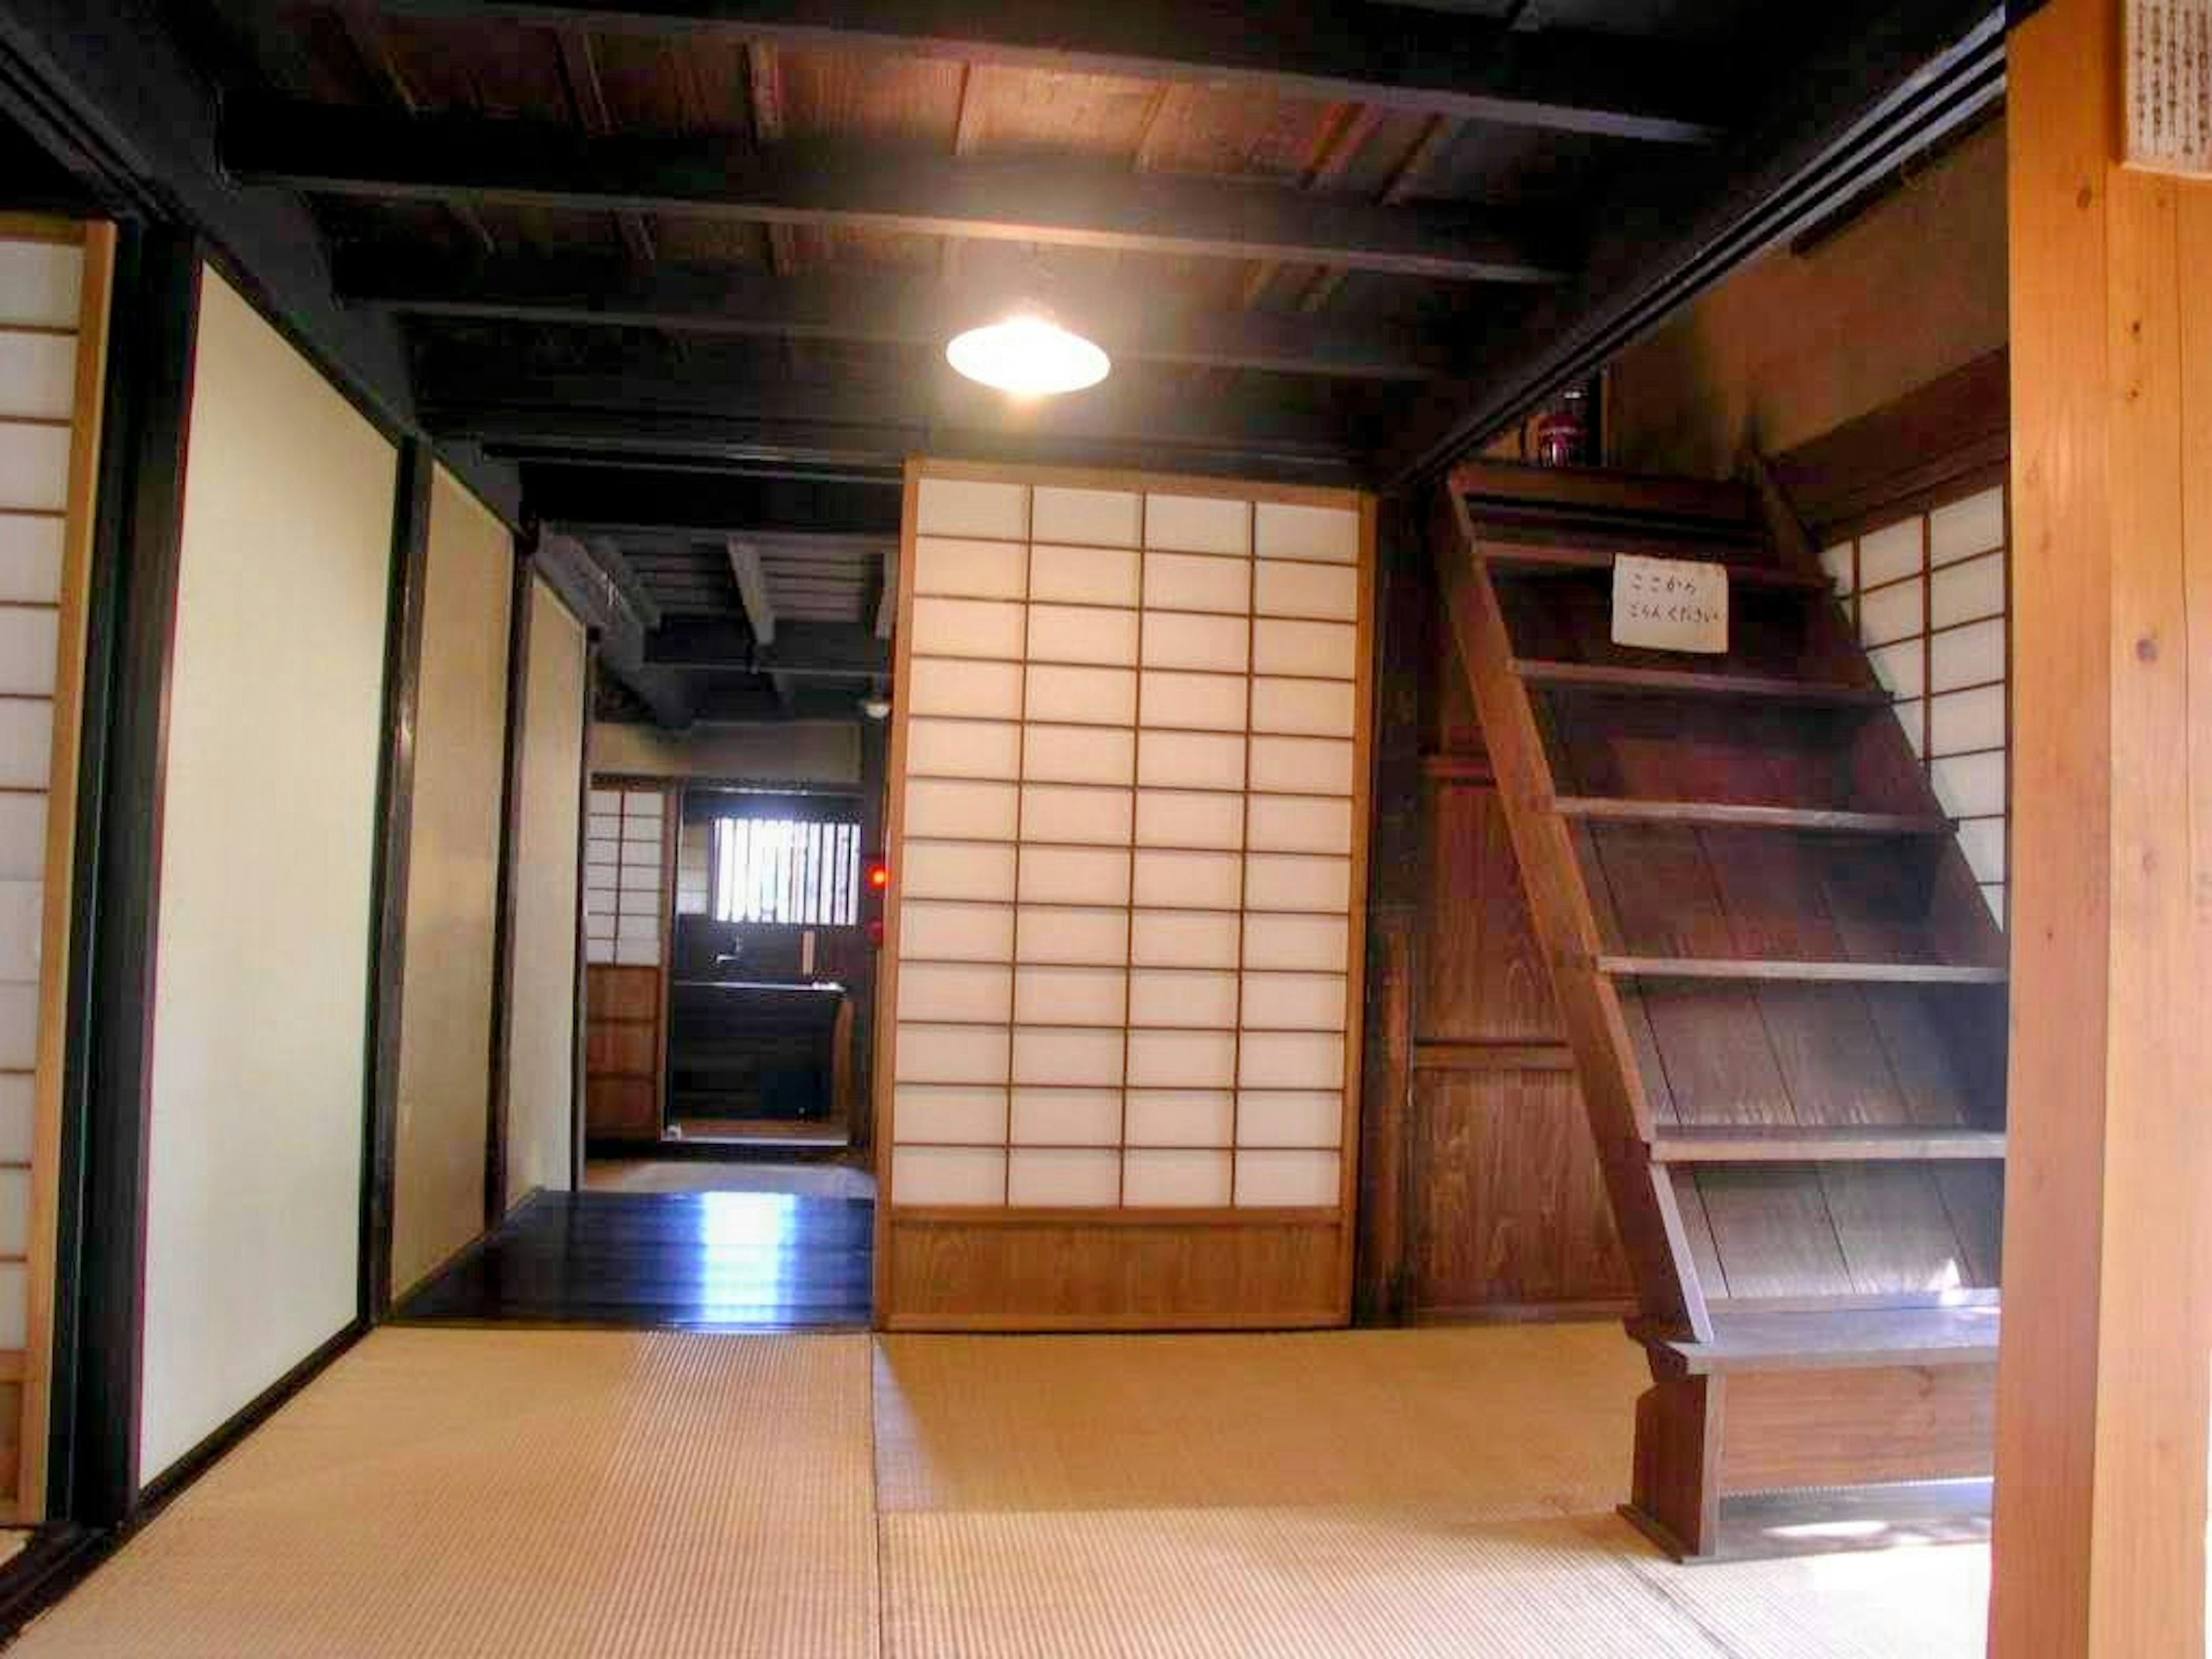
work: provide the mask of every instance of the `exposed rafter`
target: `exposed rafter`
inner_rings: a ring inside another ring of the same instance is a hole
[[[693,616],[672,617],[647,641],[647,663],[669,668],[726,669],[733,667],[795,679],[867,679],[890,672],[887,645],[869,628],[855,624],[794,623],[785,625],[772,645],[757,641],[742,624],[732,620]]]
[[[1330,0],[1251,0],[1241,5],[1200,0],[381,0],[386,12],[475,21],[488,18],[678,34],[708,32],[792,46],[870,50],[1040,69],[1244,86],[1305,99],[1353,101],[1462,119],[1671,143],[1710,142],[1724,116],[1714,95],[1723,83],[1711,56],[1680,46],[1565,30],[1517,30],[1481,17]]]
[[[349,252],[337,262],[339,292],[349,303],[380,306],[424,316],[521,320],[550,324],[645,326],[698,335],[787,337],[933,347],[994,309],[991,287],[964,283],[957,290],[933,279],[868,272],[823,272],[799,281],[728,265],[665,265],[643,276],[600,259],[449,263],[393,251]],[[1094,283],[1075,297],[1056,289],[1083,317],[1086,331],[1120,361],[1158,362],[1377,380],[1419,380],[1444,369],[1443,351],[1410,328],[1261,313],[1199,310]]]
[[[726,552],[744,615],[758,651],[765,651],[775,646],[778,623],[760,552],[744,539],[733,537],[726,540]],[[787,673],[770,671],[769,676],[779,704],[787,708],[792,704],[791,678]]]
[[[683,528],[715,536],[757,531],[896,536],[900,528],[901,492],[896,480],[883,485],[732,477],[704,473],[586,467],[526,467],[523,474],[527,511],[548,525],[574,531]]]
[[[560,125],[445,115],[404,118],[285,100],[247,98],[227,105],[221,145],[224,167],[241,182],[350,197],[706,216],[774,223],[844,223],[922,234],[1168,254],[1294,261],[1455,281],[1521,284],[1553,283],[1566,274],[1564,262],[1501,216],[1458,206],[1384,207],[1358,200],[1303,195],[1278,183],[1137,173],[1089,162],[1030,158],[966,160],[817,142],[768,148],[693,137],[593,137]]]

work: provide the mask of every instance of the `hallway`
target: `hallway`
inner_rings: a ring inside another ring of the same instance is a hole
[[[1629,1404],[1643,1368],[1615,1327],[1594,1325],[1239,1337],[994,1339],[385,1328],[368,1338],[148,1527],[13,1650],[25,1659],[244,1659],[244,1656],[713,1655],[1069,1659],[1073,1656],[1664,1656],[1676,1659],[1961,1659],[1981,1651],[1987,1553],[1969,1546],[1685,1569],[1667,1565],[1610,1511],[1625,1492]]]

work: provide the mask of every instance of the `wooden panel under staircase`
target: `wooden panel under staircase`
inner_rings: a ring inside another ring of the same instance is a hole
[[[1436,538],[1441,586],[1480,717],[1636,1286],[1654,1385],[1639,1403],[1632,1518],[1681,1558],[1705,1559],[1772,1549],[1778,1490],[1863,1516],[1863,1497],[1824,1491],[1885,1482],[1975,1481],[1990,1471],[2005,1115],[2005,945],[1922,770],[1788,508],[1771,489],[1474,464],[1455,473]],[[1611,563],[1618,552],[1723,562],[1730,574],[1729,648],[1710,657],[1623,647],[1610,640]],[[1860,1524],[1824,1534],[1816,1522],[1796,1537],[1866,1542],[1881,1535]]]

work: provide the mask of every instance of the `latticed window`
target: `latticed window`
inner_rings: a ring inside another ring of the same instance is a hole
[[[713,915],[721,922],[776,923],[805,927],[853,926],[858,921],[861,829],[857,819],[806,819],[726,816],[714,820],[712,837]]]

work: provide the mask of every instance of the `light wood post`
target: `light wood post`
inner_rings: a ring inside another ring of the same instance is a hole
[[[1990,1653],[1999,1659],[2140,1659],[2203,1653],[2208,1415],[2212,1415],[2212,185],[2122,168],[2122,9],[2117,0],[2054,0],[2014,30],[2008,63],[2014,589],[2012,1050]]]

